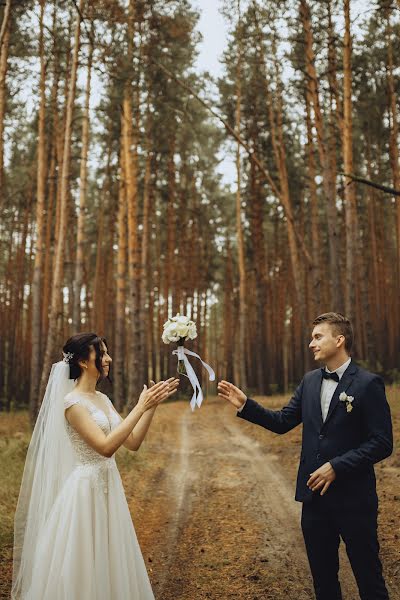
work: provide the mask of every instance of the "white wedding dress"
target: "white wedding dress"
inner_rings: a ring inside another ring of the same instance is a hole
[[[108,458],[99,454],[87,444],[65,419],[65,425],[76,455],[76,464],[58,495],[35,547],[31,585],[24,599],[29,600],[155,600],[132,522],[122,483],[114,457]],[[102,399],[108,406],[108,414],[99,409],[85,395],[72,391],[64,398],[64,409],[78,403],[86,408],[97,425],[107,434],[117,426],[122,419],[113,409],[109,398],[101,393]]]

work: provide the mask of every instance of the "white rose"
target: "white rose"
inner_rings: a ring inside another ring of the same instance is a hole
[[[188,316],[177,313],[174,317],[170,318],[164,323],[163,330],[162,339],[164,343],[178,342],[180,338],[187,338],[194,339],[197,335],[196,326],[194,322],[190,320]]]
[[[188,327],[185,323],[179,322],[177,322],[176,327],[176,331],[180,336],[181,337],[186,337],[188,334]]]
[[[198,336],[197,335],[196,325],[192,322],[188,329],[188,335],[189,339],[194,339]]]
[[[188,320],[188,317],[183,315],[180,315],[180,313],[178,313],[173,317],[170,319],[174,322],[185,322],[185,324]]]
[[[169,329],[165,329],[162,335],[162,339],[164,342],[165,343],[169,343],[169,338],[171,334]]]
[[[342,392],[339,396],[339,400],[344,401],[347,399],[347,394],[344,392]]]
[[[177,336],[170,335],[165,338],[168,341],[164,343],[176,342],[179,341],[180,337],[178,336]]]
[[[176,322],[178,323],[187,325],[190,322],[188,317],[183,315],[181,317],[178,313],[176,316]]]
[[[162,337],[163,341],[166,343],[178,341],[180,336],[179,335],[176,328],[176,324],[174,323],[169,323],[167,327],[164,330]],[[165,342],[165,340],[169,341]]]

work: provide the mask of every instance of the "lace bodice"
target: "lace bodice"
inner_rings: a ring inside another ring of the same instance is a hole
[[[112,404],[108,397],[100,392],[96,392],[101,398],[102,403],[107,406],[107,414],[99,408],[83,393],[71,391],[64,399],[64,410],[75,404],[79,404],[87,409],[92,418],[105,434],[109,434],[121,421],[121,417],[113,410]],[[105,465],[110,462],[115,463],[114,456],[110,458],[103,456],[90,446],[70,424],[66,418],[65,420],[67,432],[75,452],[78,464],[83,465]]]

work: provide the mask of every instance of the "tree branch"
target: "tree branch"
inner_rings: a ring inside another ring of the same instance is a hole
[[[3,19],[0,32],[0,49],[2,45],[5,33],[6,29],[7,29],[10,16],[11,4],[11,0],[6,0],[5,8],[4,10]]]
[[[370,180],[352,174],[342,173],[338,173],[343,176],[351,179],[352,181],[364,184],[382,191],[385,193],[396,196],[400,196],[400,190],[397,190],[389,186],[384,185],[376,183]]]
[[[224,118],[218,113],[188,85],[177,77],[167,68],[153,59],[150,59],[153,63],[176,82],[176,83],[187,91],[215,117],[222,123],[228,132],[246,151],[250,159],[258,168],[262,173],[269,184],[273,192],[280,202],[286,218],[291,221],[296,238],[308,263],[311,267],[313,263],[311,256],[306,247],[303,239],[298,232],[295,226],[294,221],[287,213],[281,201],[281,193],[266,167],[261,162],[255,153],[250,147],[236,132]]]

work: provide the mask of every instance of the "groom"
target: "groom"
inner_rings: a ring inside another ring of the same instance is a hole
[[[303,423],[302,447],[296,487],[296,500],[303,503],[301,524],[317,600],[342,600],[338,572],[339,568],[338,547],[342,537],[357,583],[361,600],[385,600],[389,598],[382,573],[377,535],[377,516],[378,502],[374,469],[373,465],[391,454],[393,446],[391,417],[382,378],[355,365],[350,356],[353,339],[351,322],[340,313],[328,312],[314,319],[310,346],[316,361],[322,362],[326,367],[306,373],[288,404],[279,411],[269,410],[246,396],[240,389],[225,381],[218,383],[219,395],[232,403],[238,410],[238,416],[281,435]]]

